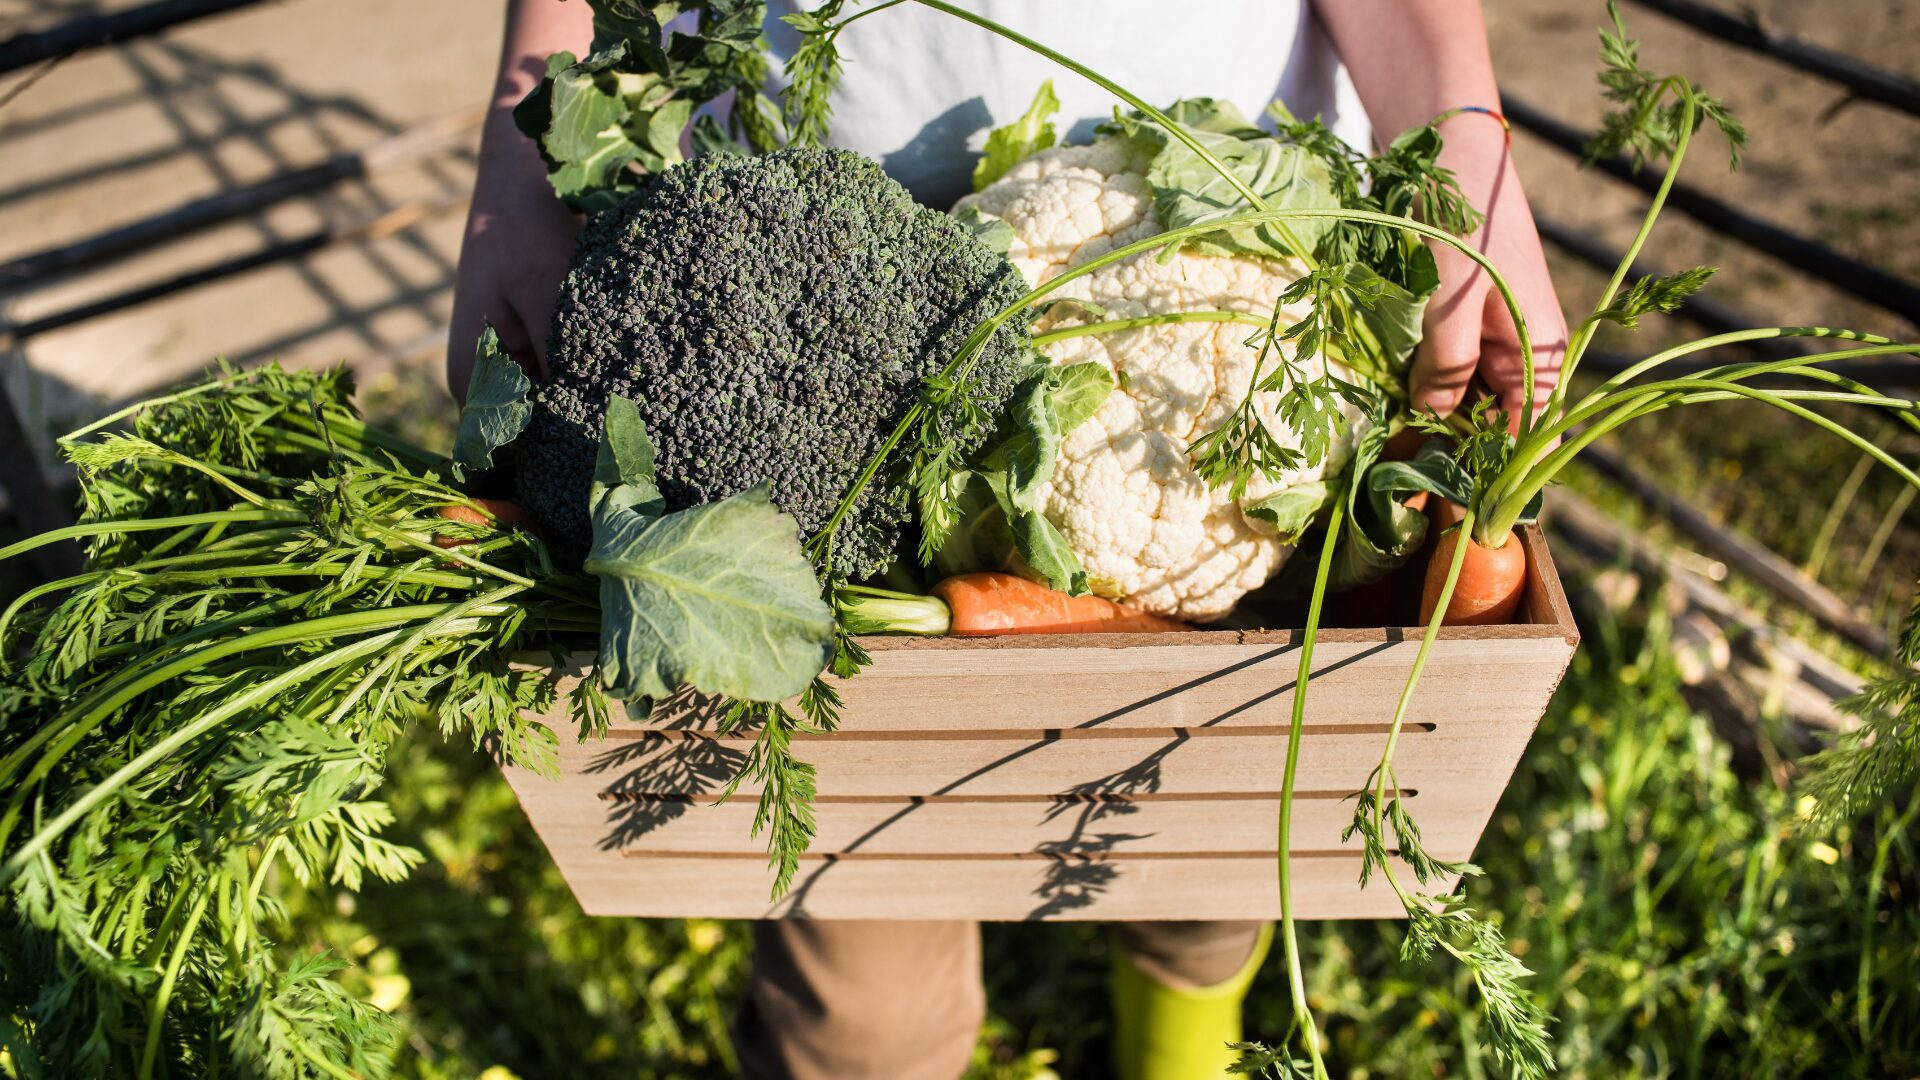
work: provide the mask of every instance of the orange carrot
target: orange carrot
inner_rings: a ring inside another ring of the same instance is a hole
[[[948,578],[933,586],[932,593],[945,601],[951,611],[951,636],[985,636],[1023,634],[1110,633],[1148,633],[1192,630],[1191,626],[1177,620],[1145,613],[1126,605],[1092,595],[1076,597],[1011,574],[981,571]]]
[[[453,504],[440,507],[438,513],[444,519],[482,527],[494,526],[509,527],[526,525],[531,521],[525,510],[512,500],[483,498],[472,498],[471,504]],[[438,547],[451,548],[473,543],[475,539],[436,535],[434,542]]]
[[[1483,546],[1469,538],[1458,579],[1443,619],[1443,625],[1500,625],[1512,621],[1523,593],[1527,564],[1525,546],[1511,534],[1497,547]],[[1427,568],[1422,599],[1420,623],[1428,623],[1436,607],[1463,531],[1454,529],[1439,536]]]

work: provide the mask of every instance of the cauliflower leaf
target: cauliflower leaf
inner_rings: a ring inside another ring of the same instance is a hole
[[[976,163],[972,180],[974,192],[978,192],[1004,175],[1015,165],[1036,153],[1054,145],[1057,138],[1055,127],[1050,118],[1061,108],[1050,79],[1042,83],[1027,111],[1013,123],[991,130],[986,139],[982,158]]]
[[[1176,103],[1170,113],[1192,138],[1224,164],[1230,172],[1275,209],[1327,209],[1342,206],[1330,169],[1320,157],[1303,147],[1280,142],[1256,130],[1226,104],[1204,100]],[[1159,124],[1137,116],[1120,120],[1115,126],[1150,155],[1143,175],[1153,195],[1156,214],[1165,228],[1174,229],[1228,218],[1254,209],[1234,185],[1205,159]],[[1288,258],[1311,253],[1334,222],[1326,219],[1298,219],[1279,227],[1263,223],[1239,225],[1186,243],[1186,249],[1205,254]],[[1288,238],[1296,239],[1305,251],[1295,251]]]

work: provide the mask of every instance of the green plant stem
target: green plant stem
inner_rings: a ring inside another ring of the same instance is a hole
[[[267,628],[218,642],[167,663],[138,665],[122,671],[118,677],[37,731],[0,764],[0,777],[12,777],[19,764],[56,732],[64,729],[63,744],[68,746],[117,709],[165,681],[233,655],[300,641],[325,640],[355,633],[379,630],[439,614],[448,606],[442,603],[353,612]],[[24,783],[30,784],[45,774],[64,751],[58,747],[40,762]],[[9,831],[0,825],[0,837]]]
[[[166,1009],[170,1001],[175,983],[199,922],[204,915],[212,889],[204,887],[198,890],[195,904],[179,937],[150,1008],[145,1041],[139,1072],[140,1080],[149,1080],[156,1062]]]
[[[1896,495],[1872,536],[1860,562],[1862,575],[1870,572],[1876,566],[1883,551],[1906,512],[1911,506],[1920,490],[1912,487],[1903,487]]]
[[[293,523],[306,521],[304,515],[294,511],[255,509],[232,509],[162,518],[85,522],[45,532],[0,549],[0,562],[46,545],[63,541],[136,532],[188,527],[205,524],[274,521]]]
[[[1377,827],[1385,811],[1386,785],[1392,773],[1392,761],[1415,691],[1422,676],[1433,645],[1440,632],[1460,575],[1476,522],[1476,509],[1470,503],[1457,527],[1458,537],[1434,611],[1428,621],[1406,682],[1403,686],[1395,707],[1388,736],[1376,769],[1375,812]],[[1406,898],[1389,870],[1386,877],[1405,902]],[[1397,798],[1399,784],[1395,778],[1394,785]]]
[[[1859,342],[1864,345],[1899,345],[1904,344],[1882,336],[1849,330],[1815,326],[1779,326],[1747,329],[1719,334],[1682,343],[1653,354],[1610,377],[1581,399],[1583,405],[1602,398],[1632,382],[1646,372],[1675,359],[1716,348],[1759,341],[1793,337],[1809,337]],[[1920,352],[1920,345],[1907,345],[1902,351]]]
[[[311,659],[232,698],[154,744],[95,786],[40,829],[0,867],[0,886],[11,880],[27,862],[102,801],[117,792],[124,784],[148,770],[181,746],[247,708],[258,706],[311,676],[381,650],[404,635],[404,628],[371,637]]]
[[[1236,323],[1262,328],[1271,326],[1272,318],[1244,312],[1209,310],[1196,310],[1150,315],[1069,326],[1032,335],[1032,340],[1036,346],[1043,346],[1067,339],[1129,330],[1150,326],[1193,322]]]
[[[1871,455],[1911,485],[1920,487],[1920,477],[1890,454],[1840,424],[1795,403],[1794,399],[1861,404],[1913,410],[1915,404],[1901,399],[1807,392],[1769,392],[1720,378],[1670,380],[1641,387],[1595,407],[1577,411],[1554,426],[1571,424],[1606,407],[1615,410],[1559,445],[1536,466],[1525,470],[1505,469],[1489,488],[1498,495],[1487,512],[1483,535],[1494,538],[1511,529],[1530,500],[1585,448],[1599,437],[1633,419],[1675,404],[1693,404],[1736,397],[1757,400],[1813,423]],[[1754,365],[1755,369],[1788,368],[1805,361],[1781,361],[1776,365]],[[1830,358],[1873,351],[1864,349],[1825,354]],[[1675,391],[1700,391],[1691,400]]]
[[[866,17],[907,2],[907,0],[884,0],[884,2],[857,12],[847,17],[834,26],[833,30],[836,34],[852,24]]]
[[[237,372],[231,375],[208,381],[189,388],[156,398],[146,399],[126,406],[58,438],[56,442],[63,444],[77,440],[147,409],[179,402],[206,393],[211,392],[254,377],[252,372]]]
[[[1872,1006],[1872,943],[1877,903],[1885,882],[1886,865],[1894,839],[1908,828],[1920,808],[1920,799],[1910,798],[1905,809],[1882,833],[1876,842],[1874,859],[1868,877],[1864,909],[1860,920],[1861,930],[1860,958],[1856,984],[1856,1022],[1862,1045],[1873,1045],[1875,1031],[1871,1022]]]
[[[167,448],[142,440],[136,441],[152,447],[152,451],[134,455],[116,462],[130,464],[139,459],[162,462],[198,472],[250,505],[261,508],[281,508],[287,504],[279,500],[269,500],[237,483],[229,474],[242,471],[214,466]]]
[[[1756,328],[1719,334],[1674,346],[1645,358],[1606,380],[1582,398],[1576,408],[1588,409],[1626,387],[1643,374],[1673,360],[1718,347],[1786,337],[1811,337],[1853,341],[1882,346],[1899,346],[1887,352],[1920,354],[1920,346],[1899,343],[1890,338],[1843,329],[1812,326]],[[1563,413],[1562,419],[1552,424],[1543,423],[1518,440],[1511,460],[1524,468],[1530,467],[1549,451],[1566,430],[1564,401],[1551,400],[1542,418],[1553,416],[1557,407]],[[1809,361],[1826,362],[1839,357],[1839,352],[1808,356]],[[1564,389],[1570,383],[1563,377],[1560,387]]]
[[[1670,89],[1681,88],[1683,109],[1680,129],[1660,185],[1655,192],[1635,237],[1622,257],[1594,309],[1595,313],[1577,327],[1570,337],[1559,380],[1548,399],[1547,412],[1551,413],[1561,401],[1584,353],[1597,331],[1599,320],[1596,315],[1611,304],[1647,240],[1676,180],[1692,135],[1696,114],[1696,107],[1691,90],[1683,80],[1669,76],[1649,100],[1648,109]],[[1528,406],[1531,414],[1533,386],[1528,384]]]
[[[502,602],[523,591],[521,586],[509,585],[447,606],[441,612],[412,629],[396,647],[371,667],[356,686],[343,696],[324,722],[328,726],[339,724],[354,705],[358,703],[378,680],[399,668],[402,662],[419,644],[459,619],[485,606]],[[391,683],[390,679],[374,709],[376,714],[384,709],[391,696]]]
[[[836,590],[843,597],[836,603],[852,633],[895,633],[925,636],[944,636],[951,631],[952,614],[950,606],[939,597],[856,585],[845,585]]]
[[[1768,374],[1797,375],[1865,392],[1854,403],[1886,408],[1904,422],[1920,431],[1920,417],[1913,415],[1913,402],[1880,394],[1854,381],[1808,364],[1907,352],[1914,347],[1901,343],[1887,343],[1781,360],[1727,365],[1703,371],[1689,378],[1621,387],[1607,394],[1589,394],[1580,404],[1550,424],[1542,425],[1519,444],[1500,472],[1483,490],[1483,504],[1510,503],[1509,489],[1527,481],[1543,466],[1543,460],[1570,460],[1562,441],[1579,425],[1611,409],[1620,422],[1673,403],[1666,395],[1675,388],[1692,389],[1708,386],[1725,389],[1730,396],[1748,396],[1752,392],[1731,390],[1737,380]],[[1622,405],[1653,402],[1653,407],[1629,413]],[[1786,390],[1773,396],[1784,398],[1799,395]]]
[[[254,931],[254,913],[258,898],[272,869],[273,863],[285,841],[285,833],[273,837],[263,849],[258,866],[250,877],[243,899],[240,915],[243,928],[242,939],[257,948],[261,946]]]
[[[489,576],[529,589],[537,587],[538,583],[533,580],[492,565],[461,552],[458,547],[442,548],[428,541],[424,541],[403,531],[378,525],[370,525],[367,530],[370,535],[393,540],[426,554],[452,561]]]
[[[0,819],[0,841],[10,835],[31,789],[77,741],[120,706],[162,682],[226,656],[298,640],[325,640],[345,634],[399,625],[399,629],[378,633],[297,666],[235,697],[174,732],[95,787],[15,852],[0,870],[0,885],[11,879],[34,851],[47,843],[113,791],[176,748],[243,709],[264,704],[279,689],[396,641],[406,633],[406,624],[438,613],[447,606],[443,604],[351,613],[263,631],[212,645],[152,670],[136,669],[36,732],[0,766],[0,776],[11,778],[28,755],[64,728],[64,733],[18,785],[5,819]]]
[[[1336,502],[1329,517],[1301,642],[1301,652],[1295,683],[1277,822],[1277,869],[1281,914],[1281,934],[1294,1013],[1294,1023],[1308,1049],[1315,1080],[1325,1080],[1328,1074],[1318,1046],[1319,1034],[1306,993],[1294,911],[1294,897],[1291,887],[1291,827],[1299,758],[1304,730],[1307,689],[1312,671],[1312,661],[1325,595],[1345,513],[1345,499]]]

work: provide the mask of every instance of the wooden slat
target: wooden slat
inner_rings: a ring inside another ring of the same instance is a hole
[[[768,901],[772,878],[762,859],[663,856],[560,864],[586,914],[611,916],[752,918],[793,917],[875,919],[1094,920],[1276,918],[1279,912],[1275,865],[1272,855],[1159,859],[831,859],[814,855],[803,859],[791,894],[776,904]],[[1364,892],[1357,887],[1358,859],[1342,855],[1295,859],[1293,870],[1296,914],[1301,919],[1392,918],[1403,914],[1395,894],[1377,878]],[[1399,866],[1401,880],[1412,882],[1409,870]],[[1425,887],[1440,891],[1452,883],[1437,882]]]
[[[862,739],[833,736],[796,743],[795,755],[817,769],[817,789],[824,795],[891,796],[945,794],[1045,796],[1073,792],[1126,792],[1217,793],[1274,791],[1279,787],[1286,742],[1284,735],[1169,730],[1162,734],[1094,739],[944,739],[936,733],[913,739]],[[747,740],[649,738],[631,742],[563,743],[562,768],[601,787],[642,794],[692,790],[718,791],[745,760]],[[1440,730],[1403,732],[1395,763],[1403,786],[1414,787],[1502,780],[1530,734],[1531,722],[1501,726],[1461,724],[1440,739]],[[1309,734],[1302,739],[1300,769],[1304,788],[1351,791],[1363,786],[1379,757],[1387,735]],[[738,789],[751,795],[759,790],[750,779]]]
[[[1123,649],[1092,647],[1010,651],[908,650],[875,651],[872,666],[837,685],[844,702],[842,730],[927,732],[1035,726],[1087,729],[1266,726],[1284,722],[1291,712],[1298,655],[1292,645],[1167,645],[1163,635],[1152,644]],[[1540,715],[1553,686],[1537,677],[1542,670],[1564,666],[1573,648],[1560,636],[1489,643],[1448,640],[1436,642],[1410,720],[1431,723],[1458,716],[1457,701],[1470,697],[1475,718],[1523,723]],[[1387,724],[1418,647],[1416,639],[1394,643],[1328,643],[1317,646],[1308,725]],[[712,712],[689,700],[663,704],[642,724],[617,717],[614,731],[669,727],[713,727]]]
[[[1271,851],[1274,841],[1279,798],[1272,791],[1236,795],[1145,794],[1132,797],[923,796],[866,798],[825,795],[816,800],[817,835],[810,849],[816,853],[952,854],[992,849],[1008,853],[1093,851],[1174,853]],[[736,852],[764,854],[765,838],[751,835],[756,800],[746,795],[716,806],[712,795],[615,799],[578,782],[548,780],[522,770],[509,770],[510,782],[529,814],[542,821],[542,839],[555,850],[616,854],[641,850],[657,853]],[[1484,794],[1465,785],[1453,785],[1411,794],[1406,804],[1421,823],[1427,848],[1442,858],[1464,858],[1477,838]],[[1346,789],[1295,793],[1293,842],[1300,851],[1359,850],[1359,838],[1341,840],[1356,805]]]

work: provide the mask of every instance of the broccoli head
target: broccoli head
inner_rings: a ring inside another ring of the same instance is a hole
[[[545,526],[580,546],[589,541],[588,489],[609,394],[635,399],[656,445],[656,478],[670,509],[711,502],[765,483],[774,502],[810,532],[823,526],[885,438],[973,328],[1026,292],[1020,273],[948,215],[920,205],[876,163],[852,152],[803,146],[756,157],[710,154],[670,169],[584,227],[557,304],[548,342],[548,378],[533,392],[534,413],[519,443],[518,496]],[[942,409],[943,436],[959,455],[977,450],[1023,374],[1031,346],[1018,330],[1002,329],[985,345],[966,391],[975,409]],[[912,502],[904,484],[884,469],[865,490],[835,537],[835,567],[855,578],[879,572],[893,557]]]

